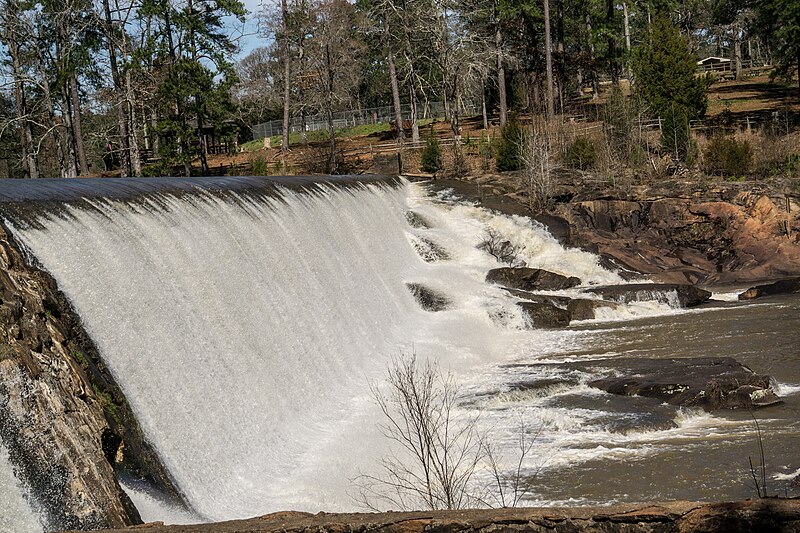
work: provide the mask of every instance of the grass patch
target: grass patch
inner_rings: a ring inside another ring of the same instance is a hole
[[[71,356],[79,363],[82,368],[86,369],[89,367],[89,363],[85,355],[82,350],[73,347],[70,352]]]

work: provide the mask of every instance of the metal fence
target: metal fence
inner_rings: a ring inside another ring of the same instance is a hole
[[[383,124],[394,120],[394,106],[382,106],[333,113],[333,128],[340,129],[369,124]],[[289,132],[296,132],[304,131],[308,132],[328,129],[328,116],[323,114],[304,116],[295,116],[291,118]],[[281,119],[268,122],[258,124],[253,127],[253,139],[256,140],[283,134],[283,123]],[[444,103],[439,101],[419,102],[418,107],[418,119],[440,118],[446,116]],[[458,107],[459,114],[466,116],[481,114],[481,105],[470,101],[461,101]],[[411,119],[411,108],[409,104],[401,106],[401,113],[404,119]]]

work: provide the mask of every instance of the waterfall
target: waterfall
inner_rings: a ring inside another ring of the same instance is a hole
[[[14,475],[12,467],[9,461],[7,450],[0,444],[0,533],[9,533],[21,531],[41,531],[43,526],[36,512],[31,504],[26,498],[24,490]]]
[[[207,519],[246,516],[291,505],[317,506],[320,500],[297,480],[317,477],[328,440],[337,440],[359,406],[351,400],[363,395],[365,380],[378,378],[400,337],[398,328],[417,307],[402,280],[418,259],[404,233],[403,189],[372,185],[356,190],[342,188],[296,192],[285,190],[274,197],[239,195],[223,198],[207,192],[180,196],[164,194],[137,202],[99,199],[39,219],[39,224],[18,231],[23,243],[55,278],[74,306],[135,411],[144,430],[191,504]]]
[[[34,200],[35,207],[6,207],[6,222],[26,251],[58,281],[126,396],[143,429],[200,520],[219,520],[252,516],[278,510],[347,511],[356,509],[351,480],[385,453],[386,444],[375,424],[379,416],[369,388],[381,380],[392,358],[412,351],[424,357],[436,357],[445,367],[467,375],[485,372],[486,365],[508,360],[516,354],[574,347],[582,334],[574,331],[528,331],[513,298],[500,288],[483,283],[487,270],[500,264],[477,247],[489,227],[510,238],[527,264],[581,277],[587,283],[619,283],[619,277],[599,266],[596,255],[564,248],[541,227],[527,219],[497,215],[471,205],[446,205],[411,184],[395,182],[319,184],[302,179],[289,186],[249,178],[241,181],[143,180],[106,180],[95,187],[81,179],[66,189],[66,203],[50,185],[11,194],[7,186],[0,187],[0,201]],[[425,311],[408,288],[424,287],[447,303],[443,312]],[[142,493],[131,496],[151,508],[153,502]]]

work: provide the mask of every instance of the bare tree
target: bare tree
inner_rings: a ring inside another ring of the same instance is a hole
[[[529,207],[532,211],[537,212],[546,210],[554,193],[555,181],[553,176],[554,156],[554,149],[551,134],[545,122],[534,119],[533,124],[528,134],[522,137],[520,151],[520,156],[523,162],[523,174],[528,195]]]
[[[363,475],[357,480],[361,491],[360,498],[370,509],[378,509],[385,505],[403,509],[460,509],[474,501],[469,491],[471,481],[483,454],[483,445],[477,430],[475,418],[462,419],[456,415],[457,390],[451,374],[442,372],[436,364],[429,361],[421,362],[413,354],[402,356],[394,360],[389,367],[386,388],[373,386],[372,392],[385,418],[381,428],[384,435],[400,447],[382,460],[382,473],[375,475]]]
[[[525,466],[526,461],[532,452],[544,426],[540,425],[535,431],[530,432],[525,421],[524,413],[519,413],[519,423],[516,433],[516,447],[512,453],[504,454],[495,444],[488,440],[483,441],[483,448],[491,479],[491,486],[487,488],[487,494],[480,498],[480,502],[488,507],[517,507],[525,496],[531,492],[543,464],[542,462],[532,471],[527,470]],[[506,467],[510,464],[511,468]]]

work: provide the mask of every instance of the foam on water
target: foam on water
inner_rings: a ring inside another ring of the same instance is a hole
[[[10,533],[43,531],[43,526],[39,516],[27,498],[24,489],[14,475],[8,456],[7,449],[0,444],[0,533]]]
[[[203,521],[201,518],[187,510],[166,504],[162,499],[148,491],[146,487],[138,486],[130,481],[120,480],[120,484],[123,489],[130,498],[139,512],[140,516],[145,523],[150,522],[161,521],[168,525],[174,525],[195,524]]]

